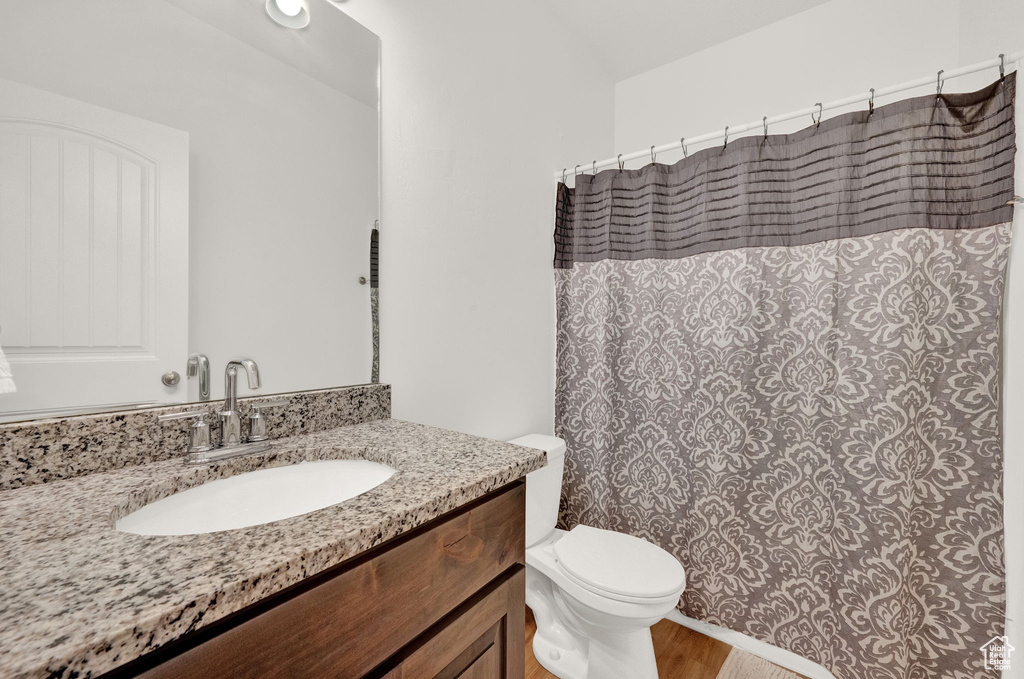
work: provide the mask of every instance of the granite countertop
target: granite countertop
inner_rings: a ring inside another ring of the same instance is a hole
[[[89,677],[98,675],[457,508],[546,464],[543,451],[396,420],[386,419],[277,440],[269,453],[188,468],[178,458],[0,492],[0,677]],[[393,466],[399,471],[378,487],[342,503],[290,519],[242,529],[190,536],[143,536],[115,531],[114,521],[145,504],[206,481],[256,469],[310,460],[364,458]]]

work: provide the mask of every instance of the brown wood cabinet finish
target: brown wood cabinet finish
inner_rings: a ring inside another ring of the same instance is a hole
[[[323,678],[352,679],[369,675],[396,677],[476,677],[521,679],[523,675],[524,641],[525,485],[521,480],[260,603],[113,672],[109,677],[138,676],[148,679]]]
[[[489,679],[522,678],[524,673],[525,637],[525,568],[518,566],[450,615],[371,676],[387,679],[451,679],[478,676]]]

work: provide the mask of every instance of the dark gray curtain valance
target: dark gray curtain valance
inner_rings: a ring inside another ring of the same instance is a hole
[[[971,229],[1012,221],[1013,182],[1015,72],[975,93],[917,97],[867,111],[845,114],[790,135],[742,137],[723,147],[705,149],[672,165],[652,164],[638,170],[609,170],[577,177],[574,189],[559,183],[555,227],[555,267],[568,269],[573,263],[605,260],[669,259],[748,246],[795,246],[839,238],[863,236],[904,228]]]

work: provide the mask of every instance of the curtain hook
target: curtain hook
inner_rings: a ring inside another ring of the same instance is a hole
[[[814,117],[813,111],[811,115],[812,119],[816,127],[820,126],[822,118],[823,112],[823,105],[820,101],[814,105],[818,107],[818,116],[816,120]]]
[[[596,164],[596,160],[595,160],[593,161],[592,162],[592,172],[596,177],[597,171]]]
[[[624,167],[624,163],[622,159],[622,155],[621,153],[617,155],[618,164],[618,168],[620,172],[622,171]]]
[[[685,137],[681,137],[680,142],[684,157],[685,158],[688,156],[687,149],[685,142]]]
[[[725,127],[724,137],[724,141],[723,148],[726,148],[728,143],[728,134],[729,126]]]
[[[653,164],[656,160],[655,146],[653,144],[650,148],[650,152],[652,161]]]
[[[941,95],[942,88],[943,84],[942,77],[941,77],[945,70],[939,70],[937,74],[937,97]]]
[[[764,140],[767,140],[768,136],[768,131],[767,116],[764,116],[763,118],[764,136]]]
[[[1003,79],[1005,76],[1005,54],[998,54],[1000,61],[999,69],[1000,75],[1000,79]]]
[[[873,114],[874,108],[875,88],[870,88],[869,109],[869,116]]]
[[[567,168],[563,168],[562,178],[562,182],[563,184],[566,182],[566,178]]]

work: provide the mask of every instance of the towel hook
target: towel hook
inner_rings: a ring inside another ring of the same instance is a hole
[[[869,109],[869,116],[873,114],[874,108],[875,88],[870,88]]]
[[[566,178],[567,168],[563,168],[562,178],[562,182],[563,184],[566,182]]]
[[[685,137],[681,137],[680,141],[681,146],[683,153],[685,159],[688,155],[687,149],[685,141]]]
[[[937,97],[941,95],[942,87],[943,86],[942,75],[944,72],[944,70],[939,70],[937,74]]]
[[[813,112],[811,114],[812,120],[815,124],[816,127],[820,126],[821,121],[823,112],[823,105],[820,101],[814,105],[818,107],[818,116],[815,120]]]
[[[1000,79],[1003,79],[1005,76],[1005,54],[998,54],[1000,61],[999,69],[1000,75]]]
[[[729,126],[725,127],[724,137],[724,141],[723,148],[726,148],[728,143],[728,134]]]
[[[653,144],[650,148],[650,152],[652,161],[653,164],[656,160],[656,156],[655,147]]]
[[[622,159],[622,155],[621,153],[617,155],[618,164],[618,168],[620,172],[623,170],[624,166],[624,162]]]
[[[764,140],[767,140],[768,136],[768,131],[767,116],[764,116],[763,118],[764,136]]]
[[[596,177],[597,172],[596,161],[597,160],[592,161],[592,175],[593,173]]]
[[[579,175],[579,171],[580,165],[576,165],[574,171],[574,179]]]

